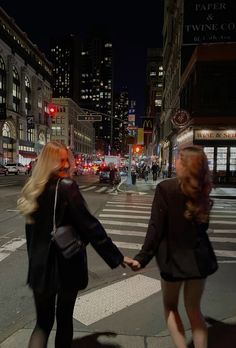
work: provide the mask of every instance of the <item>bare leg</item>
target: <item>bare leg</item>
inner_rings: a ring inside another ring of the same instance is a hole
[[[195,348],[207,348],[207,337],[208,339],[207,331],[207,327],[203,316],[201,312],[200,303],[204,288],[205,283],[205,279],[198,279],[194,280],[189,280],[185,282],[184,289],[184,299],[186,310],[191,326],[194,345]]]
[[[185,338],[185,334],[183,324],[178,311],[178,306],[179,294],[182,282],[168,282],[162,279],[161,282],[162,286],[163,300],[164,305],[165,317],[167,324],[168,329],[174,343],[177,348],[187,348],[187,346]]]

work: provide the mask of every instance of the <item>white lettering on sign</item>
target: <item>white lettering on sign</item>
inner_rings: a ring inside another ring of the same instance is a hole
[[[213,2],[215,3],[210,3],[206,4],[198,3],[195,4],[195,10],[198,11],[213,11],[222,10],[226,9],[226,3],[224,2]]]
[[[204,139],[219,140],[226,140],[235,139],[236,141],[236,130],[217,131],[211,130],[207,131],[201,130],[195,130],[195,139],[198,140]]]

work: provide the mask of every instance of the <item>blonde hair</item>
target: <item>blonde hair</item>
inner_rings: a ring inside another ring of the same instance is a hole
[[[33,168],[31,176],[27,182],[24,186],[21,192],[21,197],[18,199],[17,204],[19,210],[26,218],[27,222],[32,222],[31,214],[36,211],[38,207],[37,200],[39,196],[44,190],[45,186],[49,179],[53,175],[58,175],[58,172],[61,167],[61,150],[66,150],[68,154],[68,161],[70,166],[68,176],[72,176],[74,164],[73,156],[70,150],[64,145],[60,143],[55,141],[51,141],[44,146],[41,152],[38,157],[37,161]]]
[[[180,184],[181,191],[187,196],[188,200],[186,204],[186,209],[184,214],[186,218],[190,220],[195,219],[199,222],[209,222],[209,216],[212,205],[212,201],[209,196],[212,188],[211,178],[208,165],[208,161],[206,156],[202,148],[195,146],[190,146],[180,150],[180,159],[181,169],[179,174],[177,171],[177,176],[179,180]]]

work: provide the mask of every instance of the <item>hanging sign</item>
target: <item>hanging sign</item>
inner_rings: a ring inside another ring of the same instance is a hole
[[[179,128],[183,127],[187,125],[190,119],[190,117],[189,113],[185,110],[178,110],[174,115],[171,120],[172,124],[176,127]]]

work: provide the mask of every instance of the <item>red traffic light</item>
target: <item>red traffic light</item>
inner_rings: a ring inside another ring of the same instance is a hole
[[[57,111],[57,106],[54,104],[50,103],[49,105],[48,103],[48,114],[52,117],[54,117],[56,114],[58,110]]]
[[[133,148],[133,152],[137,154],[141,154],[141,153],[143,149],[143,147],[139,145],[134,145]]]

